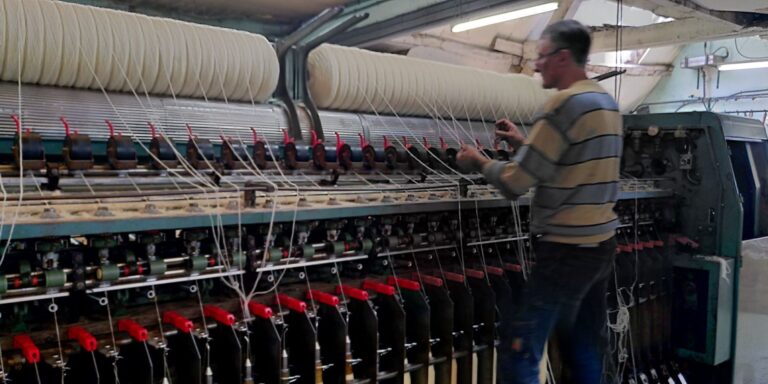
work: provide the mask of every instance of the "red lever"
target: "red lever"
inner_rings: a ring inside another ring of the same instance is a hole
[[[516,272],[522,272],[522,268],[521,265],[517,264],[510,263],[506,263],[504,266],[504,269],[509,271]]]
[[[465,271],[466,276],[473,278],[479,279],[483,279],[484,277],[484,272],[483,272],[479,270],[466,268]]]
[[[431,146],[428,141],[426,137],[423,137],[423,140],[425,148],[427,149],[431,148]]]
[[[441,149],[444,150],[448,149],[448,146],[443,137],[440,137],[439,139],[440,141]]]
[[[213,319],[217,322],[223,325],[228,326],[232,326],[236,320],[234,315],[227,311],[221,308],[211,305],[205,305],[203,311],[205,316]]]
[[[384,146],[385,149],[389,148],[391,145],[388,140],[387,136],[383,136]]]
[[[317,134],[314,130],[310,130],[311,140],[311,144],[313,147],[321,143],[322,142],[318,139]]]
[[[11,117],[11,119],[15,122],[16,128],[18,134],[21,134],[21,124],[20,120],[18,116],[14,114],[13,114],[9,116]]]
[[[105,118],[105,123],[106,123],[109,129],[110,135],[110,137],[113,137],[114,135],[114,129],[113,125],[110,120],[106,119]]]
[[[293,143],[294,141],[294,139],[290,137],[289,137],[288,133],[286,129],[282,129],[283,135],[283,142],[284,144]]]
[[[402,278],[398,278],[390,275],[387,279],[387,283],[390,285],[396,285],[403,289],[414,291],[419,291],[420,285],[418,282]]]
[[[486,269],[489,275],[502,276],[504,275],[504,273],[503,269],[497,267],[487,266],[486,265]]]
[[[167,323],[173,325],[179,332],[186,333],[190,333],[194,328],[193,322],[181,315],[174,311],[168,311],[163,314],[163,323]]]
[[[373,291],[377,293],[389,296],[393,296],[395,292],[394,287],[374,281],[370,280],[365,280],[362,285],[363,289]]]
[[[144,342],[148,340],[148,331],[143,327],[135,321],[130,319],[122,319],[117,322],[119,332],[127,332],[133,339],[140,342]]]
[[[28,363],[32,363],[34,364],[40,362],[40,353],[37,347],[28,335],[25,334],[14,336],[13,341],[13,347],[21,350]]]
[[[364,137],[362,133],[358,133],[360,140],[360,145],[361,149],[363,149],[368,146],[368,142],[367,141]]]
[[[331,294],[315,290],[311,290],[307,292],[307,299],[313,299],[321,303],[331,306],[338,306],[339,302],[340,302],[338,297]]]
[[[152,138],[156,137],[156,130],[154,124],[150,122],[148,122],[149,128],[150,128],[151,136]]]
[[[60,116],[60,120],[63,124],[65,129],[65,135],[68,136],[70,135],[70,127],[66,119],[62,116],[61,118]]]
[[[190,140],[191,139],[196,136],[193,135],[192,129],[189,123],[187,123],[186,126]]]
[[[342,285],[336,287],[336,294],[342,294],[345,296],[358,300],[364,301],[369,299],[369,294],[365,291],[360,289]]]
[[[252,132],[253,134],[253,138],[254,144],[256,144],[262,141],[258,137],[258,135],[255,128],[251,127]]]
[[[304,313],[306,309],[306,303],[298,299],[289,296],[285,294],[278,294],[275,296],[275,300],[279,305],[284,306],[293,311],[299,313]]]
[[[267,319],[271,318],[273,316],[273,312],[270,307],[260,303],[253,301],[248,302],[248,307],[251,314]]]
[[[465,278],[464,275],[450,272],[444,272],[445,278],[452,281],[459,283],[464,283]]]
[[[482,150],[483,148],[482,144],[480,143],[479,139],[475,138],[475,142],[478,149],[478,150]]]
[[[78,344],[87,352],[92,352],[97,349],[98,345],[96,338],[90,333],[82,327],[78,326],[74,326],[68,329],[68,338],[73,340],[77,340]]]
[[[675,239],[676,242],[681,245],[688,246],[694,249],[695,249],[699,248],[699,244],[689,238],[684,236],[680,236]]]
[[[341,138],[339,133],[337,132],[335,132],[336,138],[336,146],[337,154],[339,153],[341,148],[345,143]]]
[[[443,281],[439,278],[433,276],[416,273],[413,273],[413,278],[419,280],[425,284],[425,285],[429,285],[437,287],[442,287],[443,285]]]
[[[406,149],[410,149],[412,145],[408,143],[407,137],[405,136],[403,136],[403,144]]]

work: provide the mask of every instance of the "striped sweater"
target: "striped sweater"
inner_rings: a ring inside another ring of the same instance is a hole
[[[531,132],[523,145],[519,148],[511,162],[491,161],[482,168],[488,182],[494,185],[506,196],[513,199],[525,193],[532,187],[537,186],[531,206],[532,210],[531,235],[543,235],[543,240],[571,244],[593,244],[609,239],[614,235],[618,221],[614,209],[619,193],[619,169],[623,145],[622,120],[616,101],[593,80],[584,80],[573,84],[570,88],[557,92],[546,104],[543,115],[537,118]]]

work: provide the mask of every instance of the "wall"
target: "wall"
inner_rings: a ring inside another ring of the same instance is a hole
[[[699,111],[710,110],[716,112],[731,112],[735,114],[745,115],[736,111],[757,110],[746,116],[763,120],[765,115],[764,111],[768,110],[768,69],[759,69],[728,71],[718,71],[714,68],[706,70],[706,82],[699,78],[700,83],[697,88],[697,70],[680,68],[680,61],[687,57],[703,56],[705,52],[704,42],[685,46],[674,62],[675,67],[671,75],[661,80],[640,106],[647,105],[650,112]],[[763,58],[768,61],[768,40],[757,37],[721,40],[708,43],[706,47],[706,53],[728,54],[725,62],[737,62],[749,60],[749,58]],[[708,97],[708,102],[701,98]]]

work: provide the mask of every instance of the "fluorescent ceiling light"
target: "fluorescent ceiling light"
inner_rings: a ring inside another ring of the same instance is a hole
[[[722,64],[717,67],[721,71],[740,70],[751,69],[768,68],[768,61],[753,61],[751,62],[746,62],[734,63]]]
[[[551,2],[531,7],[503,13],[485,17],[458,24],[452,27],[452,32],[456,33],[487,26],[499,23],[530,16],[548,12],[556,10],[558,7],[558,2]]]

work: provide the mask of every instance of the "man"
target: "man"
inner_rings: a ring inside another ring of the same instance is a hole
[[[600,384],[602,379],[602,358],[607,345],[606,310],[606,293],[617,244],[614,239],[617,217],[613,210],[618,194],[619,165],[623,145],[621,117],[615,100],[595,82],[587,78],[585,67],[591,41],[588,30],[577,21],[567,20],[553,24],[546,29],[539,44],[535,70],[541,73],[544,87],[558,90],[544,107],[544,114],[537,119],[528,138],[524,139],[514,124],[506,120],[499,121],[497,135],[517,148],[513,161],[507,163],[486,159],[474,147],[464,146],[456,158],[461,166],[483,173],[487,181],[512,200],[537,186],[531,205],[532,213],[531,233],[536,263],[524,292],[521,307],[502,313],[500,357],[500,382],[530,384],[539,383],[538,365],[550,331],[556,331],[564,363],[571,375],[571,382],[579,384]]]

